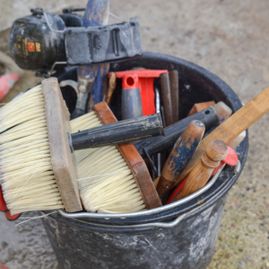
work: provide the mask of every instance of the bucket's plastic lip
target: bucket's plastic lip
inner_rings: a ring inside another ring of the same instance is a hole
[[[119,218],[124,220],[125,219],[131,217],[141,217],[150,215],[155,213],[156,214],[161,213],[166,210],[175,208],[188,202],[197,197],[212,187],[216,182],[222,170],[220,170],[209,182],[209,183],[199,190],[188,196],[176,202],[153,209],[142,211],[130,213],[93,213],[89,212],[77,213],[67,213],[61,210],[59,211],[61,215],[68,218],[89,219],[93,218],[98,219],[104,219],[106,220],[117,219]],[[235,168],[235,172],[236,174],[240,173],[241,169],[241,165],[240,160]]]

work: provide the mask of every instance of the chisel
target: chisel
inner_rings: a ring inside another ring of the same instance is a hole
[[[168,157],[164,165],[160,179],[157,186],[157,191],[162,199],[164,199],[169,195],[169,191],[173,188],[178,177],[184,168],[187,163],[191,158],[194,153],[204,134],[205,128],[204,124],[200,121],[195,120],[190,123],[182,134],[178,139]]]

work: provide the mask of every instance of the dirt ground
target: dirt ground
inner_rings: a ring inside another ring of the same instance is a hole
[[[138,16],[141,24],[143,46],[145,50],[157,51],[177,56],[196,63],[210,70],[218,75],[231,86],[244,102],[269,84],[269,52],[268,48],[269,36],[269,0],[210,0],[190,1],[176,0],[165,1],[157,0],[137,1],[111,0],[111,22],[127,19],[133,16]],[[250,147],[248,161],[238,183],[229,192],[216,249],[216,253],[209,268],[214,269],[269,269],[269,200],[268,196],[269,188],[269,164],[268,143],[269,139],[268,124],[269,117],[266,116],[250,130]],[[41,224],[40,220],[33,220],[20,225],[6,222],[0,215],[0,261],[7,264],[11,269],[38,268],[48,269],[57,267],[57,263]],[[0,30],[6,29],[16,17],[26,14],[28,8],[42,5],[46,8],[58,10],[64,6],[77,3],[81,6],[86,1],[36,1],[32,0],[24,1],[8,1],[0,0],[1,15],[0,20]],[[33,83],[28,73],[24,81],[24,87]],[[5,42],[0,39],[0,48],[5,50]]]

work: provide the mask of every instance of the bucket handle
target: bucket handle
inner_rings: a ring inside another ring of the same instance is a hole
[[[178,225],[182,220],[186,218],[186,216],[191,212],[189,212],[178,216],[177,218],[169,222],[157,222],[140,224],[120,225],[110,225],[97,223],[93,223],[85,221],[80,219],[76,219],[76,221],[88,224],[88,225],[92,225],[96,227],[105,228],[112,227],[113,229],[116,228],[121,228],[119,229],[125,228],[129,228],[127,229],[134,228],[145,228],[147,229],[152,227],[157,228],[172,228]],[[68,214],[61,210],[59,210],[59,213],[64,217],[69,217]]]
[[[186,213],[179,216],[175,219],[173,221],[167,222],[157,222],[141,224],[133,225],[128,225],[128,227],[141,228],[147,228],[151,227],[160,228],[173,228],[179,224],[186,216]]]
[[[183,219],[188,215],[194,212],[190,211],[186,213],[178,216],[177,218],[170,222],[157,222],[140,224],[120,225],[109,225],[90,222],[87,222],[83,220],[89,218],[94,217],[100,219],[104,219],[108,220],[110,219],[119,218],[123,219],[129,216],[142,215],[146,215],[153,211],[160,211],[160,207],[155,209],[152,209],[148,211],[142,212],[137,212],[128,214],[116,214],[112,215],[101,213],[99,214],[87,212],[77,213],[66,213],[65,211],[61,210],[58,211],[63,217],[71,219],[75,219],[77,221],[84,222],[89,224],[90,223],[96,226],[101,227],[120,227],[146,228],[150,227],[165,228],[171,228],[177,225]],[[204,192],[210,188],[215,183],[218,178],[219,174],[221,173],[222,169],[220,169],[210,181],[210,182],[201,189],[177,202],[165,206],[166,208],[170,207],[171,208],[180,204],[182,204],[196,197]],[[242,166],[240,160],[234,169],[235,174],[240,173]]]

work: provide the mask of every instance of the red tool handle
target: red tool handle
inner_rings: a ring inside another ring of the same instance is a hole
[[[13,221],[19,218],[20,216],[20,214],[11,215],[11,214],[6,205],[6,203],[4,199],[2,189],[0,185],[0,211],[4,212],[7,220]],[[1,269],[1,266],[0,268]]]
[[[158,78],[161,74],[169,72],[166,70],[161,70],[141,69],[134,69],[136,70],[131,70],[115,72],[117,78],[122,79],[122,89],[139,89],[140,94],[142,103],[142,111],[143,115],[151,115],[156,113],[155,102],[154,82],[154,78]]]
[[[227,145],[228,151],[228,153],[226,157],[220,164],[217,168],[215,168],[212,174],[213,177],[223,166],[223,164],[226,164],[230,166],[236,166],[239,160],[236,151],[232,148],[228,146]],[[183,179],[179,184],[174,190],[167,200],[167,204],[168,204],[174,201],[177,195],[181,192],[184,187],[186,180],[187,179]]]
[[[9,73],[0,77],[0,100],[2,100],[8,93],[15,83],[19,80],[20,76],[16,73]]]

